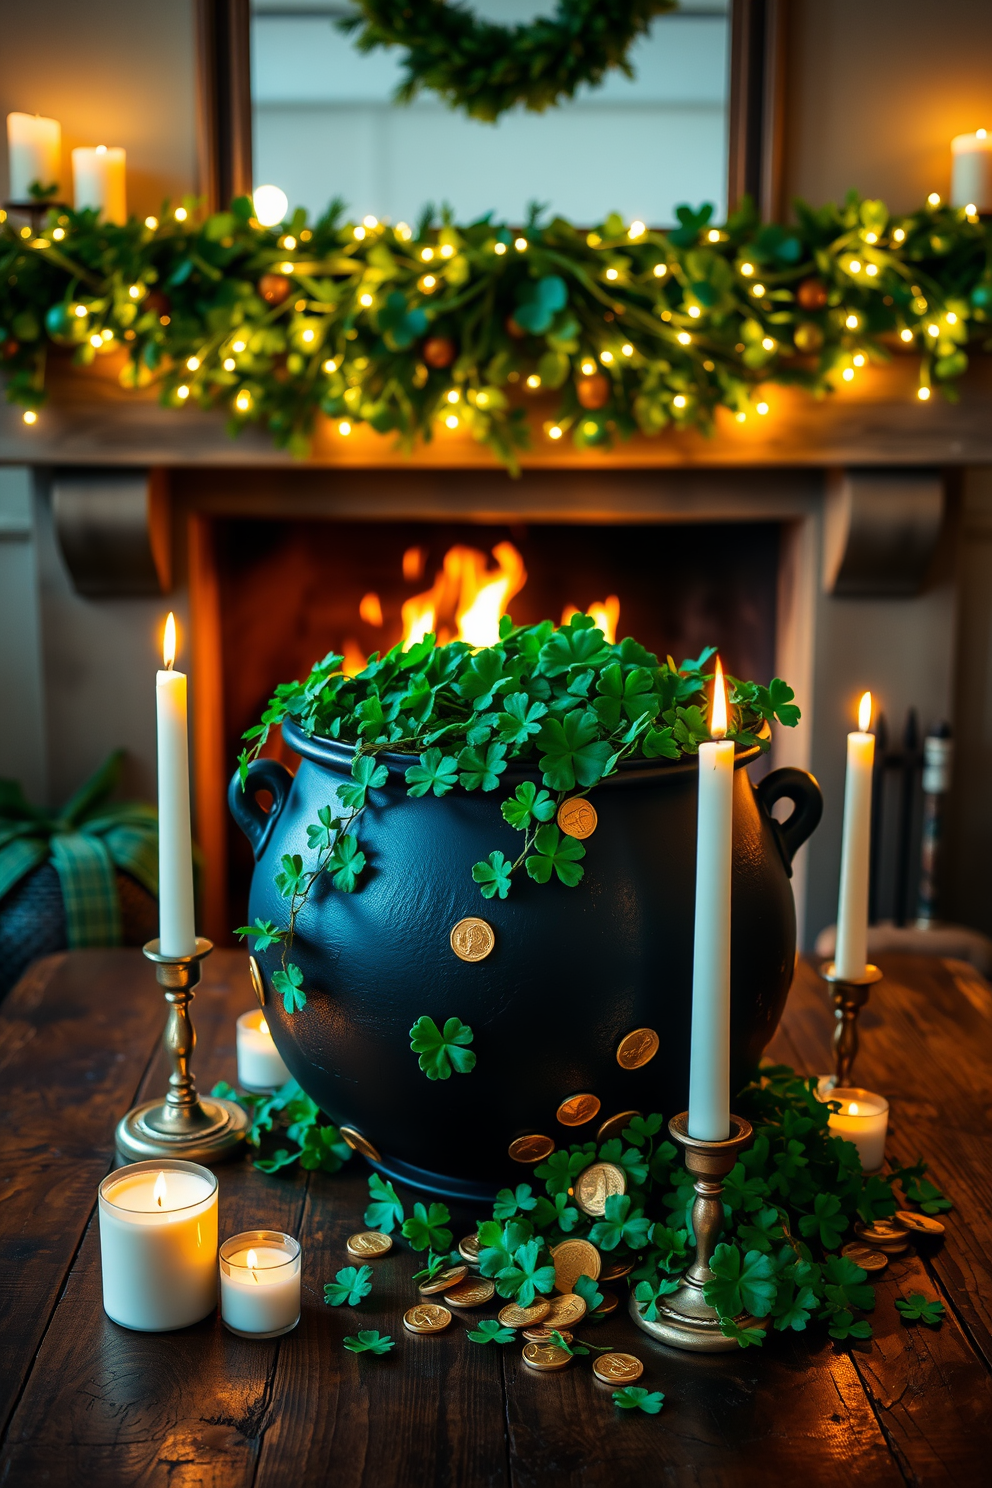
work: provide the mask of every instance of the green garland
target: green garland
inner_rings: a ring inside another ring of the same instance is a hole
[[[337,23],[345,33],[357,32],[356,45],[364,53],[379,47],[401,47],[405,52],[403,66],[406,76],[395,95],[396,102],[409,103],[421,89],[429,89],[472,117],[490,122],[518,104],[538,113],[573,95],[582,84],[597,86],[612,67],[633,76],[626,57],[634,41],[647,32],[656,16],[677,9],[677,0],[558,0],[555,15],[508,27],[479,20],[468,8],[441,0],[358,0],[359,14]]]
[[[851,194],[841,208],[797,206],[796,226],[761,225],[748,205],[719,228],[710,225],[711,209],[678,208],[680,227],[664,234],[612,216],[592,232],[558,219],[513,230],[484,218],[463,228],[425,216],[418,226],[344,223],[337,203],[311,228],[301,210],[280,230],[260,227],[247,197],[200,221],[193,202],[146,223],[102,224],[92,212],[50,211],[40,232],[0,225],[0,360],[8,375],[7,399],[22,404],[30,424],[44,403],[46,358],[54,345],[73,349],[75,364],[85,366],[103,351],[127,350],[121,381],[127,387],[157,386],[167,407],[226,408],[232,432],[258,422],[295,455],[306,456],[317,417],[334,418],[342,436],[361,420],[383,434],[395,430],[406,448],[444,424],[464,426],[512,469],[529,438],[526,401],[539,391],[558,391],[558,410],[543,426],[552,447],[568,432],[580,448],[665,429],[711,428],[718,407],[741,419],[767,411],[762,384],[793,384],[821,396],[898,348],[919,354],[921,399],[938,383],[948,395],[967,365],[966,343],[989,322],[992,295],[989,233],[977,217],[935,203],[891,220],[883,204]]]

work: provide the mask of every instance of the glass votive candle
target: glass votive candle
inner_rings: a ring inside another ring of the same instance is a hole
[[[883,1096],[858,1087],[835,1087],[824,1095],[826,1100],[840,1103],[840,1111],[831,1111],[829,1118],[830,1132],[854,1143],[858,1149],[863,1170],[870,1172],[879,1170],[883,1166],[889,1107],[888,1102]]]
[[[240,1088],[251,1091],[264,1091],[278,1089],[292,1077],[277,1050],[263,1012],[257,1009],[241,1015],[237,1020],[236,1033],[238,1080]]]
[[[297,1239],[282,1233],[259,1229],[230,1237],[220,1248],[221,1317],[230,1331],[242,1337],[271,1338],[290,1332],[299,1323],[301,1300],[301,1249]]]
[[[138,1331],[168,1331],[190,1326],[215,1311],[217,1299],[218,1183],[211,1170],[191,1162],[165,1158],[128,1165],[105,1177],[99,1188],[99,1219],[104,1309],[111,1319],[122,1326]]]

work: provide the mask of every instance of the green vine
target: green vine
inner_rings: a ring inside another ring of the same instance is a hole
[[[461,227],[427,209],[416,226],[345,222],[337,202],[311,228],[302,210],[276,230],[259,226],[245,197],[227,211],[200,218],[193,199],[162,217],[120,226],[100,222],[94,213],[50,210],[40,231],[0,224],[0,362],[8,378],[7,395],[33,424],[43,415],[47,358],[60,347],[81,367],[105,353],[123,355],[119,380],[128,388],[156,387],[165,406],[226,410],[231,433],[257,423],[294,454],[306,457],[317,420],[332,419],[341,438],[363,421],[382,434],[395,431],[404,449],[449,427],[465,427],[513,471],[529,439],[527,401],[546,393],[557,395],[557,410],[543,424],[551,448],[568,435],[580,449],[661,430],[712,429],[719,408],[742,420],[768,412],[767,386],[792,384],[820,396],[856,378],[862,366],[911,350],[920,356],[919,398],[940,385],[949,397],[967,365],[967,343],[988,324],[992,295],[988,231],[975,214],[929,203],[913,214],[890,218],[885,205],[850,194],[841,207],[797,205],[795,225],[761,225],[750,203],[716,227],[709,208],[678,208],[679,228],[665,233],[613,216],[589,232],[558,218],[543,224],[536,208],[524,228],[514,230],[485,218]]]

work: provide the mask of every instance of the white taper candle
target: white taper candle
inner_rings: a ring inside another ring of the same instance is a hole
[[[857,980],[864,976],[867,960],[867,928],[868,924],[872,781],[875,742],[874,735],[867,732],[871,717],[871,694],[866,692],[862,697],[859,712],[859,731],[847,735],[847,770],[845,790],[835,969],[838,978]]]
[[[167,620],[164,653],[166,670],[157,671],[156,688],[158,762],[160,952],[168,956],[185,956],[195,953],[196,942],[193,888],[187,717],[187,675],[172,669],[175,652],[175,620],[171,612]]]

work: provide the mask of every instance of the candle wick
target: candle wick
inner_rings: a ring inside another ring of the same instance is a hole
[[[170,658],[166,664],[166,670],[171,672],[174,668],[174,658]]]

